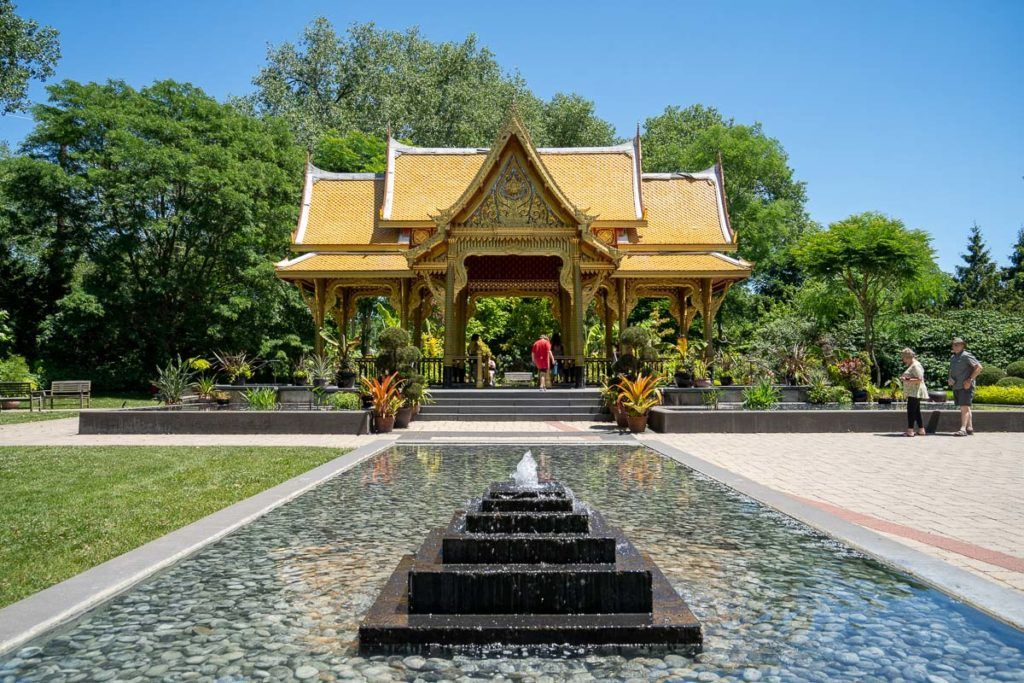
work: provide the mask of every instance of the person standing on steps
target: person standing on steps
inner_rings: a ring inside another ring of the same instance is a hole
[[[561,381],[560,376],[560,365],[558,358],[564,355],[564,349],[561,340],[560,334],[556,332],[551,335],[551,350],[552,354],[551,375],[551,385]]]
[[[974,435],[972,409],[975,386],[975,379],[983,368],[979,361],[969,352],[965,350],[965,341],[961,338],[957,337],[952,340],[952,353],[950,364],[948,384],[953,388],[955,406],[960,406],[961,424],[959,431],[954,432],[954,436],[961,436]]]
[[[907,402],[907,414],[908,426],[904,436],[911,437],[915,436],[915,425],[917,429],[916,435],[924,436],[926,432],[923,423],[923,419],[921,411],[921,401],[928,398],[928,394],[924,379],[924,371],[913,350],[909,348],[904,348],[901,354],[902,360],[907,367],[901,377],[904,392]]]
[[[539,338],[532,346],[532,356],[533,362],[538,371],[539,381],[539,386],[541,391],[547,391],[546,382],[550,370],[554,361],[549,338],[546,334],[541,334]]]

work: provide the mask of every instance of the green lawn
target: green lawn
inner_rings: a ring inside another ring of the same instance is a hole
[[[245,447],[11,447],[0,447],[0,608],[238,501],[255,494],[343,454],[345,449]]]
[[[47,407],[43,413],[31,412],[26,408],[0,412],[0,425],[21,423],[64,418],[76,416],[80,407],[77,399],[62,398],[57,400],[52,411]],[[90,408],[106,408],[111,409],[158,405],[150,395],[141,393],[108,393],[91,396]]]

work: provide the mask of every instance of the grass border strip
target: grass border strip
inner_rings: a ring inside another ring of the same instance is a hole
[[[382,437],[253,496],[242,500],[12,604],[0,610],[0,655],[5,654],[47,631],[75,618],[260,517],[394,444],[396,439]]]
[[[1024,629],[1024,595],[983,578],[846,520],[740,475],[710,463],[696,456],[654,439],[646,439],[638,442],[757,501],[844,543],[896,570],[907,573],[942,592],[1018,629]]]

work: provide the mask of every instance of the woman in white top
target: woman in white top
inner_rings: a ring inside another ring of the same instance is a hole
[[[923,436],[927,433],[924,428],[921,410],[921,399],[928,399],[928,392],[924,380],[924,372],[921,363],[916,359],[916,355],[912,349],[906,347],[901,353],[902,360],[907,366],[901,378],[903,385],[903,389],[907,402],[907,411],[908,427],[904,436],[911,437],[915,436],[915,424],[917,428],[916,434]]]

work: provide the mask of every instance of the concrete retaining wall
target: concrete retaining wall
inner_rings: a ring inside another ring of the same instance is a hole
[[[369,411],[290,411],[172,410],[140,409],[136,410],[82,411],[79,417],[79,434],[366,434],[369,428]]]
[[[732,385],[725,387],[721,386],[702,388],[682,388],[671,386],[662,389],[665,406],[703,406],[704,394],[717,389],[720,403],[741,403],[743,399],[743,391],[749,387],[741,385]],[[777,386],[781,393],[780,401],[788,403],[799,403],[806,402],[808,387],[804,386]]]
[[[710,410],[682,410],[656,406],[651,412],[649,425],[653,431],[664,433],[755,433],[888,432],[899,433],[906,429],[906,418],[904,410],[783,410],[778,411]],[[1024,411],[975,410],[973,420],[975,428],[979,431],[1024,432]],[[959,410],[928,410],[924,408],[923,413],[929,432],[951,432],[959,429]]]

